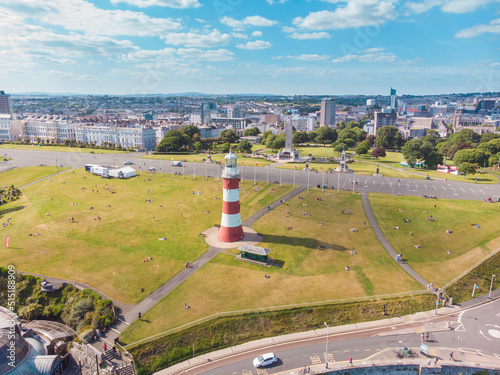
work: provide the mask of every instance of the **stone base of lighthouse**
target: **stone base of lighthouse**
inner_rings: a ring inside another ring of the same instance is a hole
[[[242,240],[244,237],[244,233],[242,225],[241,225],[237,227],[229,227],[223,226],[221,225],[218,235],[218,240],[224,242],[234,242]]]

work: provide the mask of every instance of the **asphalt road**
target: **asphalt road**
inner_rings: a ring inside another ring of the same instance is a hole
[[[273,348],[261,349],[228,358],[224,360],[213,362],[184,372],[188,374],[218,375],[222,374],[241,375],[262,375],[283,373],[309,366],[325,363],[326,339],[315,339],[280,345]],[[441,348],[455,349],[459,352],[463,351],[474,352],[481,355],[490,355],[500,358],[500,300],[496,300],[449,316],[435,318],[418,324],[428,328],[446,321],[450,322],[454,330],[432,332],[432,327],[427,344],[430,350]],[[362,332],[356,332],[345,335],[330,336],[328,348],[328,362],[348,362],[351,357],[354,361],[369,362],[370,358],[377,357],[384,349],[389,348],[401,349],[405,346],[412,348],[418,348],[421,342],[419,325],[410,324],[396,328],[388,327]],[[253,358],[259,355],[270,351],[274,352],[280,360],[277,364],[263,369],[255,369],[252,364]],[[394,357],[390,349],[390,359]]]
[[[351,173],[317,173],[298,170],[282,169],[274,163],[267,167],[256,167],[248,165],[238,165],[243,180],[272,182],[301,185],[315,189],[319,186],[333,186],[335,190],[342,189],[352,191],[353,187],[360,192],[375,192],[402,195],[421,196],[426,195],[449,199],[483,200],[487,198],[500,198],[500,184],[473,184],[456,181],[401,179],[376,176],[355,175]],[[153,166],[157,169],[157,173],[168,175],[177,172],[184,173],[186,178],[203,178],[207,175],[216,177],[220,176],[221,168],[214,164],[202,163],[183,163],[183,167],[170,167],[170,158],[166,157],[165,161],[137,159],[144,154],[130,153],[110,154],[72,153],[52,151],[38,151],[10,150],[6,149],[2,152],[14,159],[0,164],[0,171],[14,167],[24,167],[42,164],[68,166],[74,168],[82,168],[86,164],[95,164],[123,166],[123,162],[129,160],[134,162],[133,167],[140,173],[147,173],[148,167]]]

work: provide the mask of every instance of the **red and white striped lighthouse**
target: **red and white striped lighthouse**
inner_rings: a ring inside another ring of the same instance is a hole
[[[231,152],[225,156],[225,169],[222,175],[223,183],[223,204],[221,224],[218,236],[218,240],[225,242],[234,242],[243,239],[244,235],[240,214],[239,187],[240,176],[237,167],[237,156]]]

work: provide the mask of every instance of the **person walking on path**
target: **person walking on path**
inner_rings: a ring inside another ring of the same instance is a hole
[[[435,357],[434,361],[434,365],[436,366],[439,359],[437,358],[439,357]]]
[[[349,360],[349,365],[352,366],[353,366],[353,360],[351,356]]]
[[[107,350],[107,345],[105,342],[103,345],[104,352],[108,351]]]
[[[449,356],[449,360],[452,361],[454,361],[454,355],[452,351]]]

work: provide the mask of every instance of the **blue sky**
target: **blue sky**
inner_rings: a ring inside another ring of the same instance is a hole
[[[198,92],[217,94],[249,93],[299,95],[388,94],[390,87],[396,88],[399,94],[430,94],[485,91],[500,91],[500,0],[255,0],[17,0],[0,2],[0,89],[11,93],[33,91],[99,94],[140,94]]]

